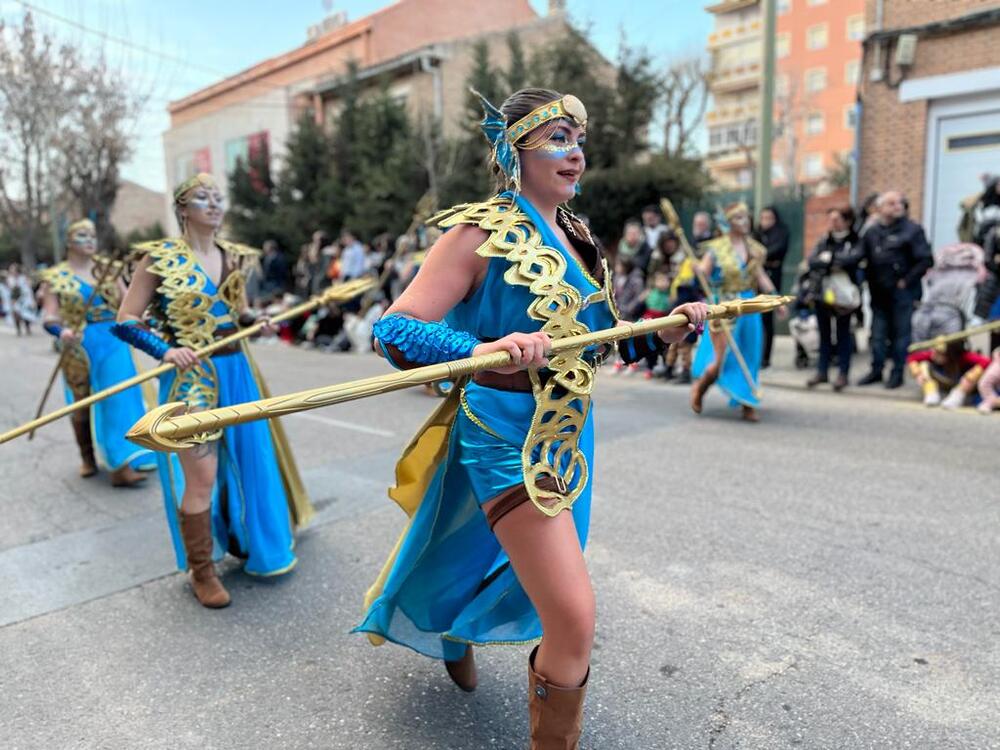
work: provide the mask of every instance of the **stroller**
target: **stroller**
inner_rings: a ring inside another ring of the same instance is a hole
[[[972,243],[955,243],[944,247],[935,253],[935,264],[925,277],[925,292],[919,308],[914,312],[912,319],[912,335],[914,340],[920,341],[964,330],[973,312],[976,296],[976,286],[985,278],[984,254],[980,247]]]

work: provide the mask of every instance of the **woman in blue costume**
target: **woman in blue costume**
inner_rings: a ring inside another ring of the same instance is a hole
[[[224,217],[222,193],[210,175],[200,174],[182,183],[174,193],[175,212],[183,237],[140,244],[133,249],[141,256],[119,313],[115,334],[154,357],[177,367],[160,379],[160,402],[183,402],[191,412],[266,397],[268,391],[244,342],[237,342],[201,360],[193,352],[254,322],[245,298],[245,278],[259,251],[215,237]],[[179,570],[190,569],[192,590],[203,607],[220,608],[231,601],[212,564],[227,551],[245,560],[244,572],[265,577],[290,571],[295,565],[293,526],[305,524],[312,512],[279,422],[240,425],[209,436],[204,444],[176,454],[158,453],[158,464]],[[147,316],[154,328],[143,323]]]
[[[366,599],[367,614],[357,629],[378,643],[388,639],[445,662],[450,676],[465,691],[477,686],[472,645],[542,642],[529,656],[531,748],[576,748],[582,725],[582,709],[594,629],[595,602],[582,552],[588,533],[594,436],[590,392],[603,349],[545,357],[551,340],[617,324],[607,265],[585,226],[561,205],[573,198],[583,171],[586,112],[578,98],[540,89],[525,89],[512,95],[499,111],[486,101],[483,128],[493,147],[494,167],[501,192],[490,201],[456,206],[431,220],[448,231],[432,248],[414,281],[374,327],[379,351],[397,367],[408,367],[499,351],[511,352],[512,367],[480,374],[454,390],[404,452],[390,496],[409,514],[409,523]],[[685,336],[705,319],[706,307],[695,303],[678,308],[693,322],[689,327],[625,342],[621,348],[630,362]]]
[[[63,349],[62,370],[66,403],[71,403],[136,375],[136,367],[129,347],[114,337],[111,331],[125,288],[116,269],[107,269],[108,259],[96,257],[96,232],[92,221],[85,219],[70,225],[67,235],[67,260],[41,272],[44,329],[59,340]],[[81,457],[80,477],[96,475],[99,464],[110,471],[111,485],[117,487],[133,486],[147,478],[140,471],[155,469],[156,460],[152,452],[126,440],[124,434],[146,411],[142,391],[136,386],[73,413],[71,421]]]
[[[757,410],[760,367],[763,349],[763,323],[759,314],[738,317],[734,323],[712,322],[709,335],[701,338],[691,372],[697,379],[692,387],[691,406],[696,413],[702,413],[704,395],[714,382],[730,397],[730,406],[741,407],[742,418],[751,422],[759,421]],[[722,301],[731,299],[752,297],[757,293],[775,293],[775,289],[763,266],[768,250],[750,236],[751,224],[749,210],[744,203],[736,203],[727,208],[726,217],[730,224],[728,233],[702,244],[705,253],[701,261],[701,270],[707,278],[717,300]],[[738,357],[731,349],[722,328],[724,324],[729,326],[733,338],[749,373],[749,379]],[[779,318],[786,315],[785,308],[778,308]]]

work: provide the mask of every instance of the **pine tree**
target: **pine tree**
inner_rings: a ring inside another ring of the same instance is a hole
[[[512,93],[526,87],[529,82],[528,66],[523,46],[519,34],[513,30],[507,37],[507,43],[510,56],[510,63],[504,76],[509,92]]]

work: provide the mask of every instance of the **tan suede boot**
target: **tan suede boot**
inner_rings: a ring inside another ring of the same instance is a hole
[[[71,422],[81,458],[81,465],[79,471],[80,476],[85,478],[93,476],[99,471],[94,453],[92,436],[90,429],[90,421],[89,408],[72,413]]]
[[[715,364],[706,369],[701,377],[696,380],[692,387],[691,396],[691,408],[695,413],[700,414],[703,407],[702,402],[704,397],[710,386],[717,380],[719,373],[719,369]]]
[[[127,464],[126,464],[111,473],[110,479],[112,487],[130,487],[145,481],[147,477],[146,475],[134,470]]]
[[[192,588],[199,603],[208,608],[223,608],[230,604],[230,597],[217,575],[212,559],[213,541],[211,530],[211,510],[195,514],[189,514],[179,511],[180,528],[186,553]]]
[[[452,661],[445,661],[445,666],[448,673],[452,680],[465,692],[472,692],[476,690],[478,683],[477,672],[473,649],[472,645],[468,645],[464,654],[460,660]]]
[[[578,750],[583,721],[583,708],[587,682],[589,678],[589,670],[581,686],[574,688],[565,688],[552,685],[534,671],[534,662],[537,651],[537,646],[529,658],[529,712],[531,736],[530,750]]]

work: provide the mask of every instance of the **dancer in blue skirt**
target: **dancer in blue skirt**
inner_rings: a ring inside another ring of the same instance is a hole
[[[403,368],[500,351],[510,352],[514,364],[501,370],[482,373],[453,391],[403,453],[391,495],[411,519],[367,597],[367,613],[357,629],[378,643],[388,639],[445,662],[452,679],[466,691],[477,686],[472,645],[541,642],[529,658],[531,736],[533,748],[577,748],[594,630],[595,602],[583,555],[589,524],[594,435],[591,391],[604,348],[546,357],[551,340],[615,325],[617,319],[606,262],[586,227],[562,205],[573,198],[585,167],[584,148],[587,113],[579,99],[543,89],[526,89],[511,95],[499,110],[485,101],[484,131],[491,144],[499,193],[485,202],[455,206],[431,221],[447,231],[430,251],[414,281],[374,327],[378,348],[395,366]],[[698,303],[677,308],[692,325],[624,342],[620,349],[626,361],[635,361],[687,335],[703,322],[708,310]]]
[[[219,239],[216,235],[224,216],[222,193],[210,175],[201,173],[181,184],[174,192],[175,211],[183,237],[140,244],[134,248],[141,257],[120,310],[114,334],[157,359],[177,366],[160,380],[160,403],[181,401],[194,411],[258,399],[269,395],[248,349],[241,340],[200,360],[193,351],[254,322],[245,297],[245,276],[257,257],[257,250]],[[229,605],[230,597],[217,576],[213,563],[228,551],[244,560],[246,573],[265,576],[283,574],[295,566],[293,527],[305,523],[312,512],[279,421],[230,427],[208,437],[205,443],[180,453],[157,453],[167,515],[180,570],[190,569],[193,592],[202,605],[215,608]]]
[[[110,259],[97,256],[96,228],[90,220],[84,219],[71,224],[67,231],[66,260],[41,272],[44,329],[59,340],[62,349],[61,368],[67,405],[136,375],[136,366],[130,348],[112,335],[111,331],[125,288],[116,269],[105,271]],[[140,471],[155,469],[156,460],[152,452],[126,440],[125,433],[146,411],[142,390],[136,386],[72,413],[71,422],[81,457],[80,476],[95,476],[100,465],[109,471],[112,487],[129,487],[147,479]]]

